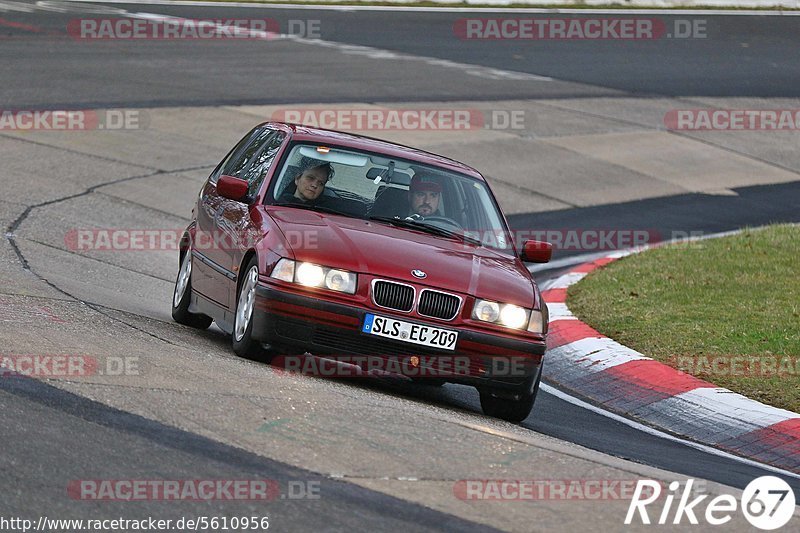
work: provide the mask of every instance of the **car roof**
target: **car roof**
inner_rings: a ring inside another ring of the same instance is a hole
[[[443,167],[485,181],[484,177],[475,169],[462,163],[446,157],[396,143],[365,136],[291,123],[277,122],[265,122],[260,126],[278,126],[292,133],[292,140],[301,141],[328,143],[342,147],[358,149],[377,153],[388,156],[410,160],[420,163]]]

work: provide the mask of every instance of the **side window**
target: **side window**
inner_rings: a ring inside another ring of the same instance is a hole
[[[270,135],[264,140],[262,149],[254,158],[253,163],[245,173],[241,177],[249,182],[248,195],[252,196],[257,193],[267,174],[285,138],[286,134],[280,131],[271,131]]]
[[[238,157],[251,141],[258,134],[258,130],[253,130],[241,139],[237,144],[226,156],[213,172],[210,178],[210,182],[216,185],[219,176],[226,173],[225,170],[232,165],[232,161],[236,160]]]
[[[250,167],[255,157],[266,140],[275,133],[274,130],[265,128],[255,133],[250,142],[243,151],[239,151],[223,166],[223,174],[243,179],[246,179],[245,173]]]

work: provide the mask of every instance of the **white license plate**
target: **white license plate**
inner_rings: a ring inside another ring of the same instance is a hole
[[[364,333],[385,337],[409,343],[448,350],[455,350],[458,332],[425,325],[406,322],[387,317],[378,316],[367,313],[362,329]]]

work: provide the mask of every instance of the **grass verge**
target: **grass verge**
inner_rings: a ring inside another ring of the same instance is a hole
[[[800,412],[800,226],[775,225],[762,229],[745,231],[735,236],[666,246],[621,259],[593,272],[568,290],[568,304],[573,313],[598,331],[641,353],[718,385],[774,406]]]

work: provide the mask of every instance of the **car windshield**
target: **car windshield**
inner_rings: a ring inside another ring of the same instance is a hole
[[[388,224],[507,252],[512,252],[512,242],[498,207],[486,184],[481,180],[438,167],[396,158],[389,158],[373,153],[307,144],[298,144],[293,146],[283,166],[278,172],[267,197],[267,203],[293,206]]]

